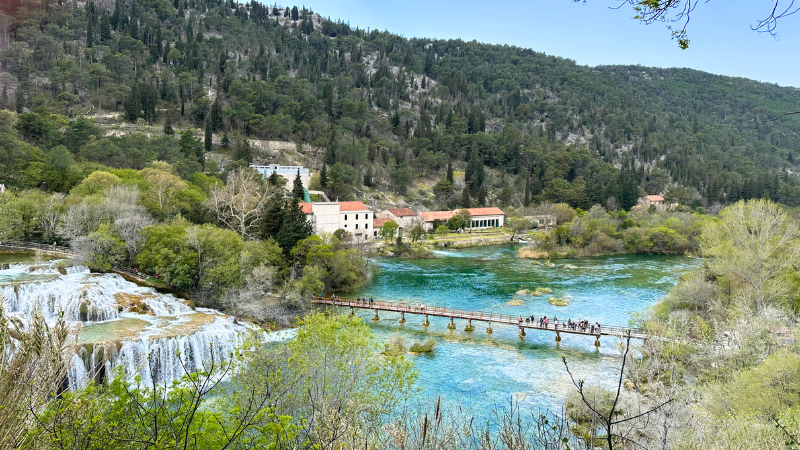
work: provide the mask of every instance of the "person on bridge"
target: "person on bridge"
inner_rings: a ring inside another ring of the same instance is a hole
[[[523,323],[523,319],[521,315],[519,318],[519,324],[522,324]]]
[[[553,320],[555,329],[556,328],[558,327],[558,321],[557,317],[554,317]]]

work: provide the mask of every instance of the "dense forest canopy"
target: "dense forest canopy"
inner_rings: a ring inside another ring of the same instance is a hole
[[[0,181],[7,185],[65,191],[77,184],[89,165],[139,169],[156,159],[168,161],[185,178],[198,171],[216,172],[216,167],[205,167],[209,151],[229,154],[228,170],[253,161],[254,155],[247,145],[228,145],[236,138],[294,141],[313,155],[313,170],[326,172],[319,187],[338,199],[373,198],[381,191],[405,196],[408,203],[429,208],[453,208],[468,203],[520,206],[539,201],[563,202],[585,209],[596,203],[629,209],[640,194],[665,193],[680,202],[712,205],[752,198],[767,198],[794,206],[800,203],[800,181],[796,175],[800,143],[800,116],[775,117],[798,108],[799,90],[687,69],[660,69],[635,66],[580,67],[572,61],[521,48],[455,40],[407,39],[389,32],[366,31],[326,19],[305,9],[213,0],[17,1],[3,3],[0,15],[0,107],[18,112],[3,116],[0,150]],[[115,114],[129,122],[162,126],[166,136],[107,136],[95,129]],[[206,130],[203,141],[184,131],[191,127]]]

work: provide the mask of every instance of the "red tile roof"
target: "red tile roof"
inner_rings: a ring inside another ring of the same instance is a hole
[[[304,213],[307,214],[311,214],[312,212],[312,203],[301,202],[299,205]]]
[[[456,214],[452,211],[432,211],[428,212],[421,212],[417,214],[422,217],[425,222],[432,222],[437,219],[445,221],[454,216]]]
[[[469,213],[473,217],[485,216],[494,215],[501,215],[505,216],[505,214],[500,208],[496,207],[485,207],[483,208],[468,208]]]
[[[417,213],[412,210],[408,208],[400,208],[396,209],[389,209],[388,211],[394,215],[398,217],[411,216],[417,216]]]
[[[378,219],[373,219],[373,228],[379,228],[383,226],[386,223],[391,221],[391,219],[385,218],[376,218]]]
[[[345,201],[340,203],[340,211],[368,211],[368,209],[362,202],[358,201]]]
[[[649,201],[654,202],[658,201],[662,202],[664,201],[664,197],[661,195],[647,195],[646,197]]]

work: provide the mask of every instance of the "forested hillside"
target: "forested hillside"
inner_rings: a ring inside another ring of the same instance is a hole
[[[186,179],[196,171],[217,172],[218,163],[208,164],[208,152],[226,155],[223,172],[252,161],[256,155],[246,139],[294,141],[315,172],[324,174],[313,182],[333,197],[379,202],[382,193],[403,196],[410,205],[434,208],[489,204],[520,206],[545,199],[587,209],[596,203],[629,209],[641,193],[666,193],[669,198],[699,206],[762,197],[795,206],[800,204],[800,181],[795,173],[800,157],[800,115],[771,120],[781,113],[800,109],[800,92],[796,89],[682,69],[657,69],[635,66],[584,67],[567,60],[524,49],[455,40],[407,39],[392,33],[354,29],[303,9],[212,0],[128,0],[81,2],[67,0],[3,1],[0,16],[0,107],[18,113],[2,115],[0,146],[0,182],[13,187],[36,187],[66,192],[99,166],[139,169],[156,159],[170,163]],[[105,137],[101,127],[117,120],[156,126],[157,133]],[[205,130],[205,136],[192,136],[190,128]]]

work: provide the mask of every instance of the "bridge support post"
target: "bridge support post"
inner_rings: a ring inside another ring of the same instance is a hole
[[[596,336],[596,340],[594,344],[594,346],[599,348],[601,346],[600,341],[600,335],[598,335]]]
[[[561,342],[561,338],[560,333],[559,331],[556,331],[556,336],[555,340],[557,343]]]
[[[399,323],[402,324],[406,322],[404,315],[404,312],[401,311],[401,317]]]
[[[378,321],[379,319],[378,311],[376,308],[374,311],[374,317],[371,319],[374,321]]]
[[[492,324],[491,322],[488,322],[488,326],[486,332],[487,334],[491,334],[493,333]]]
[[[430,324],[428,318],[428,314],[425,314],[425,320],[423,324],[422,325],[426,327],[428,327]]]
[[[450,323],[447,325],[447,329],[452,330],[454,330],[456,327],[454,323],[454,319],[451,315],[450,319]]]
[[[526,336],[525,329],[522,327],[520,327],[520,331],[519,336],[520,338],[524,338]]]
[[[471,319],[468,319],[468,324],[465,328],[464,331],[469,332],[474,331],[474,328],[472,324]]]
[[[350,312],[349,316],[352,317],[354,316],[354,309],[351,305],[350,310]]]

